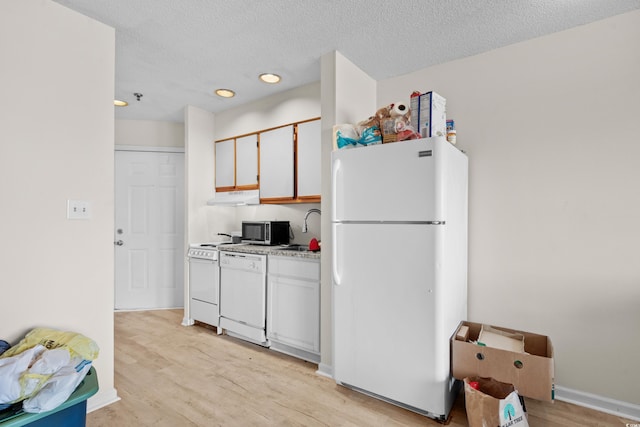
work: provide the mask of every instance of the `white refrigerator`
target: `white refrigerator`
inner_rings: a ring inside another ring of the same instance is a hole
[[[467,212],[468,160],[466,155],[441,137],[436,137],[332,152],[332,248],[333,360],[334,378],[337,383],[442,421],[447,418],[461,385],[451,377],[449,340],[460,321],[467,319]]]

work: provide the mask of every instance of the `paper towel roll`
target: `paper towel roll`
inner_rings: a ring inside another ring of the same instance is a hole
[[[390,112],[390,116],[393,118],[401,116],[403,116],[409,112],[409,109],[406,103],[398,102],[393,104],[393,107]]]

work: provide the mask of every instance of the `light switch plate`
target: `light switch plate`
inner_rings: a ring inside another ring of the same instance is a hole
[[[71,200],[67,200],[67,219],[90,219],[91,217],[90,202],[86,201]]]

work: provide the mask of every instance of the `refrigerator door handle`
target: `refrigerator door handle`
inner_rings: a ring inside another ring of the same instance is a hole
[[[332,253],[332,271],[333,281],[335,285],[341,285],[341,278],[338,271],[339,270],[338,265],[339,260],[338,253],[338,247],[337,230],[340,225],[338,224],[334,224],[332,244],[333,248]]]
[[[341,163],[340,159],[335,159],[332,164],[332,213],[331,220],[334,221],[337,219],[337,208],[338,192],[337,194],[338,188],[338,176],[340,169]]]

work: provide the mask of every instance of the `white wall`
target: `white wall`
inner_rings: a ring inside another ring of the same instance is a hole
[[[113,177],[114,114],[113,110],[115,35],[113,29],[47,0],[25,0],[0,2],[0,90],[4,101],[0,105],[0,194],[2,202],[0,262],[1,279],[0,316],[0,337],[14,343],[33,327],[43,326],[79,332],[95,340],[100,348],[100,354],[94,365],[99,375],[100,391],[89,402],[89,408],[108,403],[117,398],[114,387],[113,260]],[[90,201],[92,211],[90,220],[66,220],[67,199]]]
[[[215,117],[215,139],[219,140],[271,128],[320,116],[320,83],[316,82],[264,98],[260,100],[218,113]]]
[[[186,184],[187,202],[187,231],[186,236],[189,243],[210,241],[211,232],[209,229],[206,202],[214,196],[214,150],[213,144],[214,132],[214,114],[193,106],[187,106],[185,110],[185,157],[186,165],[185,170],[187,174]]]
[[[332,339],[332,251],[332,235],[330,217],[330,213],[332,209],[331,191],[331,153],[333,146],[333,133],[332,129],[334,124],[355,123],[372,115],[376,110],[376,81],[370,77],[338,52],[331,52],[321,57],[321,100],[323,117],[322,122],[322,209],[325,213],[322,219],[322,238],[323,244],[321,278],[321,360],[319,371],[326,375],[332,376],[332,362],[333,358]]]
[[[208,211],[206,207],[206,201],[212,198],[214,194],[213,181],[214,181],[213,158],[214,114],[193,106],[187,106],[184,113],[185,169],[186,176],[185,182],[186,188],[185,219],[186,223],[185,242],[185,254],[189,243],[203,242],[213,240],[206,237],[210,235],[208,222]],[[191,324],[189,304],[185,303],[183,325]],[[185,285],[184,294],[184,301],[190,301],[189,288]],[[184,283],[188,285],[188,267],[185,271]]]
[[[115,144],[129,146],[164,147],[185,147],[185,127],[183,123],[162,121],[142,120],[115,120]],[[126,107],[117,107],[120,108],[128,108]]]
[[[470,160],[469,319],[549,335],[555,345],[557,385],[640,405],[640,379],[636,365],[640,347],[640,267],[638,245],[640,230],[639,166],[640,150],[640,12],[636,11],[573,29],[379,82],[378,106],[408,97],[413,90],[434,90],[447,98],[448,117],[456,120],[458,146],[467,152]]]

